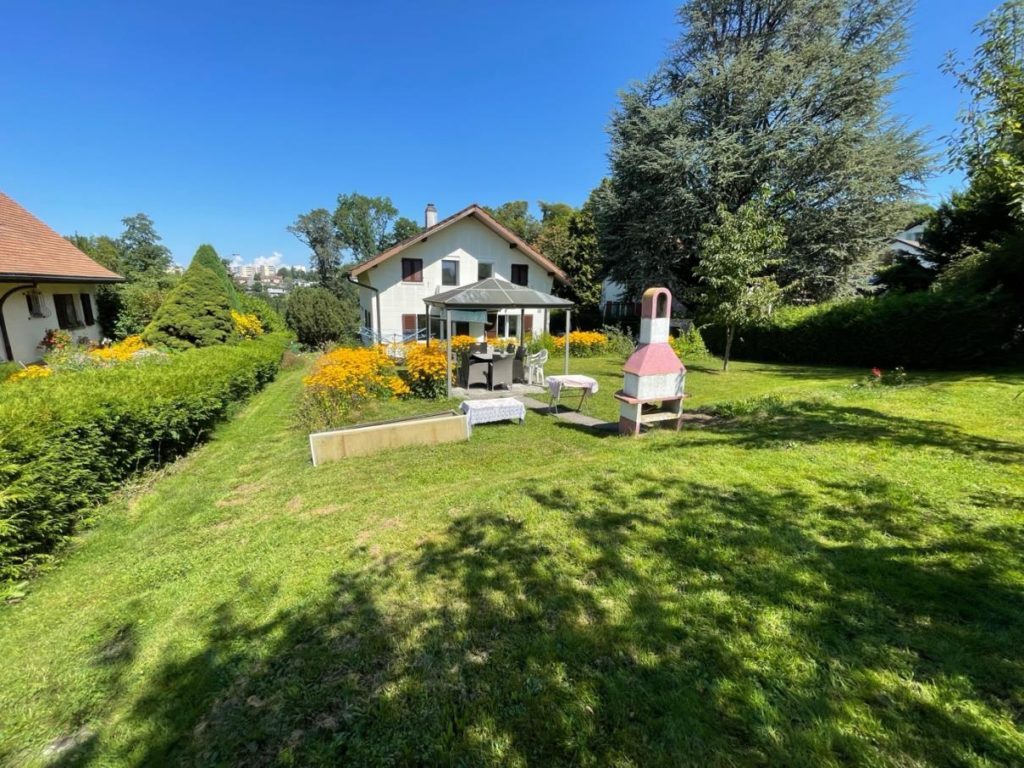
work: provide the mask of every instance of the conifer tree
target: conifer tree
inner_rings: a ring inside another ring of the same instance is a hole
[[[178,283],[160,306],[152,320],[143,333],[144,340],[149,344],[179,350],[223,343],[233,338],[234,326],[230,312],[231,304],[222,277],[199,260],[195,258]]]
[[[626,92],[610,126],[612,183],[598,195],[597,219],[602,245],[613,278],[635,289],[654,283],[667,284],[679,290],[693,285],[693,270],[700,258],[702,227],[716,219],[719,206],[734,213],[766,183],[776,193],[772,215],[783,223],[789,248],[777,272],[781,283],[797,283],[804,297],[820,299],[849,292],[867,275],[886,237],[895,232],[906,212],[900,203],[912,196],[929,166],[918,135],[886,112],[896,79],[891,73],[903,56],[908,0],[688,0],[678,12],[683,31],[656,76]]]

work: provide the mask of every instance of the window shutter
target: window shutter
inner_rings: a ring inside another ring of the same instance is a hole
[[[65,301],[65,295],[57,294],[54,297],[54,301],[58,324],[59,329],[67,329],[70,325],[67,309],[67,305]]]
[[[416,329],[416,315],[412,314],[402,314],[402,328],[403,334],[415,333]]]
[[[533,333],[533,324],[534,316],[531,314],[525,314],[523,320],[523,329],[524,335]]]
[[[92,303],[91,295],[87,293],[81,293],[80,296],[83,312],[83,320],[85,326],[90,326],[94,324],[95,320]]]

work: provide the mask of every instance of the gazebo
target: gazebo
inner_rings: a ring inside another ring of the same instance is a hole
[[[571,301],[524,286],[514,284],[500,278],[491,277],[478,282],[433,295],[424,299],[427,309],[428,346],[430,342],[430,317],[432,308],[438,309],[444,321],[448,339],[452,339],[453,319],[468,319],[470,313],[520,309],[520,321],[518,325],[519,342],[523,343],[524,324],[523,315],[526,309],[564,309],[566,313],[564,359],[564,373],[568,373],[569,349],[568,336],[571,320],[571,308],[575,305]],[[447,350],[447,396],[451,396],[452,349],[449,343]]]

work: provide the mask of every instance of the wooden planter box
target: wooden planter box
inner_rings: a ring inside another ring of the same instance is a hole
[[[386,450],[413,445],[432,445],[469,439],[469,427],[466,415],[452,411],[445,411],[440,413],[360,425],[341,429],[309,434],[313,466],[354,456],[370,455]]]

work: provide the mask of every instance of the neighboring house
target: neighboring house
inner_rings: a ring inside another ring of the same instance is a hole
[[[639,320],[641,309],[641,301],[629,299],[626,287],[610,278],[606,278],[601,285],[600,307],[603,321],[613,325],[620,322],[624,322],[628,325]],[[673,296],[671,313],[673,319],[671,323],[672,327],[682,327],[678,318],[688,313],[686,305]]]
[[[623,319],[639,318],[641,302],[627,300],[625,287],[621,284],[610,279],[605,279],[601,285],[600,307],[603,320],[607,322]]]
[[[6,195],[0,192],[0,349],[0,361],[34,362],[41,359],[43,351],[39,345],[49,329],[65,329],[76,339],[100,340],[101,334],[97,321],[95,293],[96,285],[123,281],[122,277],[98,264]]]
[[[894,263],[896,259],[911,257],[917,260],[924,267],[931,268],[936,265],[928,257],[928,251],[922,243],[924,232],[928,221],[923,221],[895,235],[889,242],[889,258],[884,260],[888,264]]]
[[[568,282],[566,275],[558,267],[497,221],[478,205],[474,204],[441,221],[436,221],[436,208],[431,204],[426,207],[424,230],[349,271],[349,279],[358,282],[363,336],[365,343],[427,337],[426,297],[491,277],[497,277],[550,294],[555,281]],[[453,334],[482,338],[518,336],[520,311],[513,312],[463,313],[454,316]],[[525,334],[538,333],[548,328],[549,319],[543,310],[526,310],[523,320]],[[437,337],[446,335],[441,318],[435,315],[431,320],[431,334]]]

